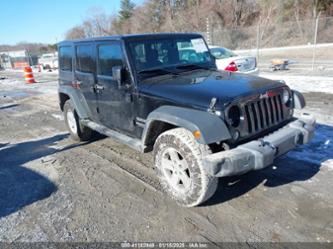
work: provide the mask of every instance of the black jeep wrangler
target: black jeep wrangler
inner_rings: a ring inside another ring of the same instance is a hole
[[[205,201],[213,195],[217,187],[218,178],[260,169],[272,164],[274,159],[292,149],[298,144],[307,143],[314,135],[315,119],[305,114],[298,119],[293,117],[293,109],[305,107],[304,97],[298,92],[291,90],[285,83],[247,75],[217,70],[214,60],[202,35],[183,33],[165,34],[124,35],[63,42],[59,43],[59,91],[60,107],[64,114],[65,121],[72,138],[79,141],[90,139],[95,131],[111,137],[143,152],[153,151],[156,171],[165,190],[179,203],[186,206],[195,206]]]

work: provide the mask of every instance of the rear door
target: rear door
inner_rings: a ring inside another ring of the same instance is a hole
[[[84,100],[81,100],[87,102],[89,109],[91,113],[90,117],[96,121],[98,120],[98,115],[97,96],[95,90],[94,92],[94,87],[96,79],[95,75],[96,71],[96,65],[94,43],[90,42],[88,43],[82,43],[76,44],[75,49],[75,79],[77,84],[77,88],[79,89],[84,96]]]
[[[130,135],[132,135],[134,129],[132,91],[133,89],[131,86],[129,75],[125,73],[124,78],[125,82],[127,81],[127,87],[119,87],[117,81],[113,79],[112,70],[113,66],[121,66],[125,68],[125,61],[124,52],[120,41],[108,41],[106,42],[100,42],[96,44],[97,62],[97,76],[96,89],[98,101],[99,117],[101,123],[109,128],[122,131]]]

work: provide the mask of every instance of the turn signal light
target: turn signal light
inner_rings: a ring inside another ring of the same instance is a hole
[[[201,136],[201,132],[198,130],[197,130],[193,132],[193,136],[197,139],[199,139]]]
[[[76,81],[73,81],[71,84],[72,87],[76,89],[80,89],[80,83]]]

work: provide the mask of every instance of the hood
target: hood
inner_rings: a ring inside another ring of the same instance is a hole
[[[165,75],[147,79],[141,82],[140,87],[140,91],[144,94],[159,98],[182,105],[207,109],[212,98],[215,97],[218,99],[217,106],[221,107],[225,104],[235,100],[235,99],[257,94],[264,93],[268,90],[284,86],[284,84],[279,82],[259,77],[237,73],[231,73],[224,71],[197,70],[180,74],[175,76]]]

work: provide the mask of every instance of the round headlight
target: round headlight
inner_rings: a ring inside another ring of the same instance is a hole
[[[238,127],[240,123],[241,113],[240,108],[237,106],[232,106],[228,111],[227,115],[229,122],[230,125],[234,127]]]
[[[290,93],[288,89],[284,89],[283,92],[283,103],[286,104],[287,104],[290,98]]]

